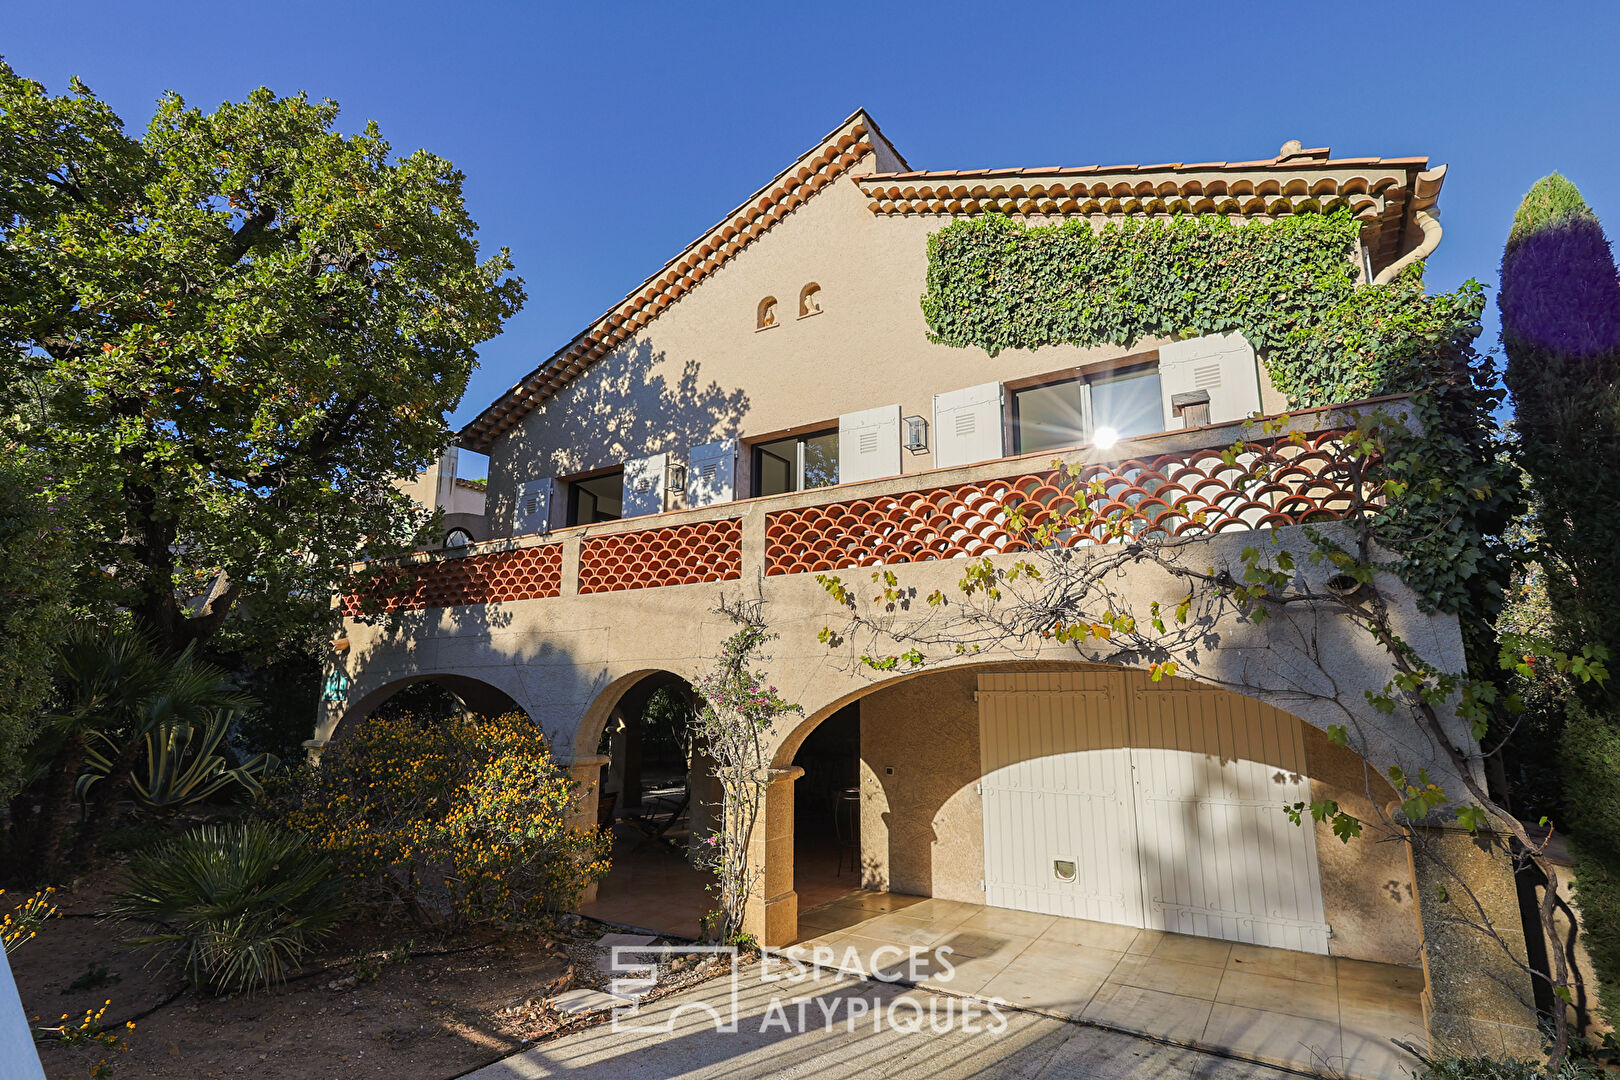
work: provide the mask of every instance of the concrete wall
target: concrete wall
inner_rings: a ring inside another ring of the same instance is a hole
[[[1408,965],[1418,961],[1420,943],[1419,915],[1412,882],[1410,857],[1404,843],[1380,837],[1371,830],[1347,843],[1336,836],[1327,822],[1314,824],[1326,917],[1334,932],[1329,945],[1333,955]],[[1367,762],[1349,749],[1336,745],[1321,731],[1306,725],[1304,735],[1313,801],[1334,799],[1344,811],[1367,823],[1379,821],[1379,811],[1397,797],[1393,789]]]

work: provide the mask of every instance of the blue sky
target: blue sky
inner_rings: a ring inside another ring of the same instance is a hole
[[[0,27],[0,55],[56,92],[77,73],[138,129],[164,89],[206,108],[260,86],[338,100],[349,131],[374,118],[400,152],[427,146],[467,173],[467,199],[485,245],[511,247],[531,299],[483,354],[456,423],[465,421],[856,108],[865,106],[915,168],[1263,159],[1292,137],[1344,156],[1422,156],[1451,165],[1440,203],[1446,238],[1430,262],[1429,285],[1446,290],[1473,276],[1493,286],[1503,240],[1520,196],[1536,178],[1557,168],[1575,181],[1615,236],[1620,228],[1620,4],[1448,2],[1333,5],[1202,3],[1003,5],[932,0],[883,12],[881,4],[580,4],[393,1],[387,4],[76,3],[11,5]]]

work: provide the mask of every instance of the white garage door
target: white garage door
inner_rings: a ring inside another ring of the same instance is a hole
[[[1326,954],[1327,942],[1313,830],[1289,822],[1281,807],[1310,799],[1299,720],[1240,695],[1151,680],[1136,672],[986,674],[979,678],[987,904]]]

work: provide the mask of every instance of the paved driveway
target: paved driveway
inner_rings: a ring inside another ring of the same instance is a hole
[[[523,1080],[559,1077],[608,1077],[631,1080],[873,1077],[930,1080],[1072,1078],[1079,1080],[1281,1080],[1293,1074],[1024,1012],[992,1012],[987,1004],[824,971],[801,981],[763,981],[758,964],[743,967],[738,983],[736,1032],[717,1031],[709,1009],[730,1014],[729,980],[720,980],[684,991],[649,1006],[615,1030],[610,1022],[542,1045],[470,1074],[466,1080]],[[665,1030],[626,1031],[628,1023]]]

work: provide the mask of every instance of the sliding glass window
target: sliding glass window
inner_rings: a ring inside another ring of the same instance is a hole
[[[1012,391],[1018,453],[1030,453],[1067,449],[1092,443],[1100,432],[1107,428],[1116,439],[1160,432],[1165,429],[1158,372],[1155,366],[1144,366],[1038,385]]]

